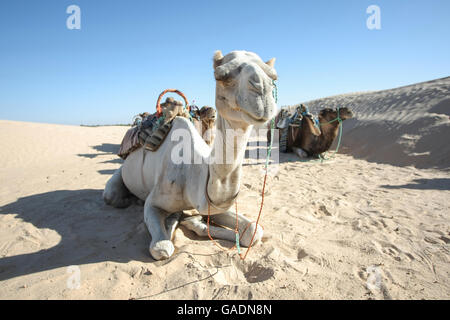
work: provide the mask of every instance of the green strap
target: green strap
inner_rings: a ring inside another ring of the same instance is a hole
[[[237,232],[235,233],[236,239],[236,246],[239,256],[241,252],[239,240],[239,232]]]
[[[265,165],[265,169],[267,169],[271,155],[273,142],[274,133],[275,123],[275,117],[273,117],[271,121],[271,127],[270,125],[271,135],[271,140],[268,149],[266,161]],[[272,80],[272,83],[274,87],[272,92],[276,105],[278,102],[278,92],[277,85],[275,81],[276,80]]]

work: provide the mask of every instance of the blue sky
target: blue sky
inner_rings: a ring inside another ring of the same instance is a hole
[[[4,0],[0,2],[0,119],[69,124],[96,124],[129,123],[133,115],[145,111],[154,112],[157,95],[166,88],[178,88],[199,105],[214,105],[215,85],[211,61],[214,50],[219,49],[226,53],[232,50],[246,50],[255,52],[265,60],[277,57],[276,67],[279,77],[279,105],[293,104],[313,99],[347,92],[384,89],[450,76],[450,1],[378,0],[255,1],[215,0],[165,1],[135,0],[44,0],[40,1]],[[66,8],[73,3],[81,8],[81,30],[69,30],[66,26]],[[368,30],[366,8],[374,3],[381,8],[381,30]]]

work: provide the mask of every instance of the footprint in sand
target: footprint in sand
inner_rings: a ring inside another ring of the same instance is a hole
[[[328,216],[332,216],[331,212],[328,209],[325,205],[321,205],[319,208],[319,211],[325,215]]]
[[[299,261],[308,256],[308,254],[302,249],[300,249],[297,253],[297,260]]]
[[[377,251],[385,255],[387,255],[391,256],[394,260],[399,261],[403,261],[401,260],[405,259],[409,261],[415,260],[414,256],[408,252],[404,252],[394,245],[390,243],[381,241],[373,241],[373,243]]]
[[[257,283],[266,281],[274,277],[275,273],[275,269],[270,266],[270,259],[264,259],[263,263],[259,261],[244,261],[237,259],[232,261],[233,269],[232,267],[232,272],[224,272],[224,274],[228,284],[234,283],[239,284],[245,279],[248,283]],[[278,254],[272,250],[269,250],[267,258],[269,256],[279,256],[279,252],[277,249]]]
[[[244,275],[247,281],[247,282],[252,283],[262,282],[267,280],[273,277],[275,273],[274,269],[269,267],[266,267],[257,262],[253,262],[245,267],[244,271]]]

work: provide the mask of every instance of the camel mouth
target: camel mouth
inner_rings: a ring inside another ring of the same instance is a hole
[[[349,119],[354,117],[354,113],[349,109],[341,109],[340,112],[340,117],[345,119]]]
[[[243,109],[240,110],[246,115],[249,119],[250,117],[251,122],[255,122],[257,124],[263,124],[267,122],[270,118],[271,117],[264,117],[264,116],[259,118],[254,116],[254,115],[247,111]]]

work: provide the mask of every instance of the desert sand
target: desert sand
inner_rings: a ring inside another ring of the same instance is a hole
[[[181,226],[177,229],[174,240],[176,251],[170,260],[154,261],[147,252],[150,238],[143,221],[143,208],[137,205],[124,209],[115,209],[104,204],[101,195],[106,182],[122,161],[115,155],[127,127],[83,127],[0,120],[0,299],[439,299],[450,299],[450,148],[448,141],[450,130],[450,77],[391,90],[340,95],[307,103],[313,111],[320,107],[351,106],[356,118],[344,122],[343,145],[338,154],[329,161],[300,161],[294,154],[280,154],[280,164],[272,164],[276,173],[269,176],[261,222],[265,231],[263,241],[252,248],[244,262],[240,260],[236,251],[223,252],[206,238],[199,237]],[[239,211],[256,219],[261,198],[263,160],[246,159],[243,169],[244,176],[238,201]],[[222,245],[232,247],[232,243],[220,241]],[[254,141],[248,148],[256,148]]]

